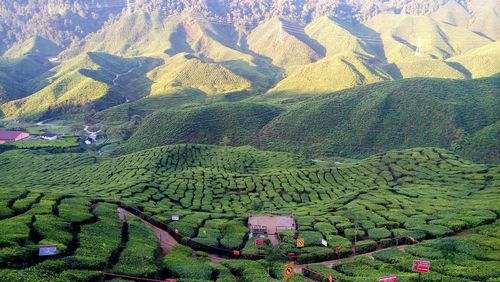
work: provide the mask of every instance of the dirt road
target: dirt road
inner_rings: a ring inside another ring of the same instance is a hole
[[[125,221],[126,217],[134,217],[139,219],[142,221],[157,234],[158,241],[159,241],[161,246],[163,255],[166,255],[171,250],[173,246],[177,245],[178,243],[169,233],[157,227],[146,221],[139,218],[133,214],[121,208],[118,208],[117,211],[119,216],[122,221]]]

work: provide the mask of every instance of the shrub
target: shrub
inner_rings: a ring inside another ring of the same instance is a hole
[[[434,238],[438,237],[442,237],[453,234],[453,231],[445,226],[435,225],[427,224],[429,225],[417,225],[411,228],[411,230],[418,230],[425,231],[430,237]]]
[[[128,229],[128,241],[125,246],[125,248],[121,254],[118,263],[112,268],[116,273],[137,276],[155,277],[158,271],[157,264],[157,258],[160,254],[159,243],[155,233],[140,220],[132,217],[127,217]]]
[[[385,228],[376,228],[368,230],[368,237],[373,240],[378,241],[381,239],[388,238],[392,235],[390,231]]]
[[[171,277],[176,278],[182,278],[195,279],[210,280],[212,273],[214,269],[206,259],[202,258],[198,259],[192,257],[192,251],[190,248],[180,245],[175,245],[170,251],[167,256],[163,259],[164,265]]]
[[[303,238],[305,242],[305,246],[321,246],[322,244],[323,235],[321,233],[314,231],[300,231],[298,235],[299,238]]]
[[[356,244],[356,253],[366,253],[370,252],[375,251],[376,247],[376,242],[371,240],[361,240],[363,241],[358,241]]]
[[[349,228],[349,229],[344,230],[344,234],[346,238],[352,241],[354,241],[354,240],[356,236],[358,240],[366,234],[364,230],[360,229],[353,229]]]
[[[378,260],[380,260],[387,263],[395,263],[400,262],[402,258],[407,258],[410,256],[409,255],[402,251],[396,248],[390,248],[373,253],[373,257]]]

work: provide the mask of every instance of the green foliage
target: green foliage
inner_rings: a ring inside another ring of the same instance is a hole
[[[417,245],[407,246],[403,251],[397,248],[387,249],[373,253],[373,258],[361,257],[350,259],[334,264],[332,269],[322,265],[311,265],[306,267],[304,271],[305,276],[314,279],[319,277],[318,281],[327,281],[326,277],[331,274],[334,279],[341,279],[341,281],[373,281],[387,275],[397,275],[399,281],[416,281],[418,275],[412,272],[411,268],[413,259],[431,260],[431,271],[422,275],[422,279],[433,281],[494,281],[498,275],[498,257],[485,260],[482,254],[490,255],[498,248],[494,238],[480,233],[494,232],[498,227],[498,221],[493,224],[480,227],[462,236],[426,241]]]
[[[171,250],[168,255],[164,259],[164,265],[171,277],[176,278],[198,279],[201,280],[210,280],[211,276],[215,269],[206,259],[202,258],[192,258],[192,250],[187,247],[180,245],[175,245]]]
[[[368,237],[373,240],[378,241],[378,240],[391,237],[391,232],[385,228],[376,228],[368,230]]]
[[[280,232],[280,246],[273,254],[283,258],[289,253],[297,253],[299,262],[304,263],[344,258],[353,253],[351,244],[358,229],[356,253],[363,253],[404,243],[411,243],[410,236],[420,241],[433,237],[445,237],[459,231],[494,223],[498,214],[498,167],[474,164],[446,150],[431,148],[418,148],[375,155],[361,161],[333,166],[313,163],[302,157],[290,154],[260,151],[247,147],[220,147],[188,144],[155,148],[119,157],[91,156],[84,154],[51,154],[42,150],[11,150],[0,154],[0,171],[4,185],[13,188],[2,188],[0,203],[2,214],[0,221],[0,266],[6,268],[26,268],[26,276],[44,270],[51,279],[59,278],[65,270],[110,271],[159,278],[163,268],[159,260],[159,248],[155,234],[144,223],[130,219],[123,229],[113,204],[103,203],[120,201],[134,206],[168,226],[170,233],[179,228],[182,244],[189,244],[196,250],[211,252],[210,246],[229,250],[240,249],[243,255],[265,254],[265,248],[255,248],[255,237],[247,241],[246,216],[253,211],[252,202],[259,201],[263,204],[258,214],[294,214],[298,232],[288,231]],[[163,265],[182,279],[195,263],[206,280],[218,275],[228,281],[280,277],[269,261],[246,265],[229,262],[222,269],[212,265],[203,253],[193,258],[190,248],[182,260],[173,252]],[[447,278],[463,272],[456,267],[446,268],[447,262],[436,241],[406,246],[404,255],[393,252],[375,258],[382,262],[360,261],[347,267],[349,273],[334,270],[348,278],[362,270],[377,275],[401,269],[407,271],[409,261],[414,257],[429,258],[438,262],[432,265]],[[492,230],[480,229],[469,239],[458,239],[454,264],[475,259],[486,263],[466,262],[479,267],[466,276],[478,280],[492,276],[492,264],[497,258],[495,224]],[[36,256],[38,243],[57,243],[60,258],[34,269],[31,258]],[[299,249],[294,245],[297,237],[305,237],[307,247]],[[381,272],[380,262],[392,265]],[[173,214],[181,215],[179,221],[170,220]],[[320,245],[323,238],[328,241],[328,248]]]
[[[312,99],[294,106],[267,125],[262,132],[262,141],[266,148],[318,154],[349,156],[364,155],[383,150],[398,149],[420,146],[430,146],[449,147],[460,137],[459,133],[464,131],[468,134],[474,134],[487,125],[494,124],[498,119],[498,77],[467,81],[434,79],[416,79],[375,84],[343,91]],[[452,123],[447,122],[457,111],[461,112],[460,118],[454,118]]]
[[[83,226],[79,234],[79,247],[74,254],[74,258],[78,260],[81,265],[87,267],[97,269],[104,269],[108,262],[108,258],[110,258],[120,245],[122,228],[120,223],[117,219],[116,206],[110,204],[100,203],[95,210],[95,213],[98,217],[98,221],[92,224]]]
[[[158,268],[159,244],[155,233],[141,221],[137,219],[129,217],[127,218],[128,230],[128,240],[126,243],[125,248],[121,254],[118,263],[112,268],[115,273],[135,276],[150,277],[152,278],[156,276],[159,270]]]

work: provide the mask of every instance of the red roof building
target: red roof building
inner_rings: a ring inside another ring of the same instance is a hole
[[[28,138],[30,135],[29,133],[20,131],[0,131],[0,144],[3,144],[9,142],[13,142]]]

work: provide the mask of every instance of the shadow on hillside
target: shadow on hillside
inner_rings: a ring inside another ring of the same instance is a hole
[[[147,73],[159,65],[161,61],[148,58],[138,58],[136,71],[126,75],[123,80],[126,81],[122,84],[118,84],[109,81],[109,76],[105,76],[103,72],[107,70],[100,69],[97,71],[87,71],[88,74],[93,75],[93,78],[109,85],[110,87],[106,95],[92,104],[92,113],[99,112],[115,106],[135,101],[148,95],[151,91],[153,81],[147,77]]]
[[[456,62],[444,62],[453,68],[459,71],[465,75],[467,79],[471,79],[472,77],[472,73],[462,65],[460,63]]]
[[[280,20],[284,23],[283,25],[283,29],[292,35],[314,50],[320,57],[320,59],[325,57],[326,55],[326,48],[322,45],[316,40],[308,36],[305,32],[304,27],[300,26],[284,20]]]
[[[166,50],[165,53],[170,56],[174,56],[180,53],[186,52],[187,53],[194,53],[194,51],[189,45],[187,42],[187,35],[184,26],[180,25],[179,25],[175,31],[173,32],[169,38],[169,43],[170,41],[172,45],[170,49]]]

